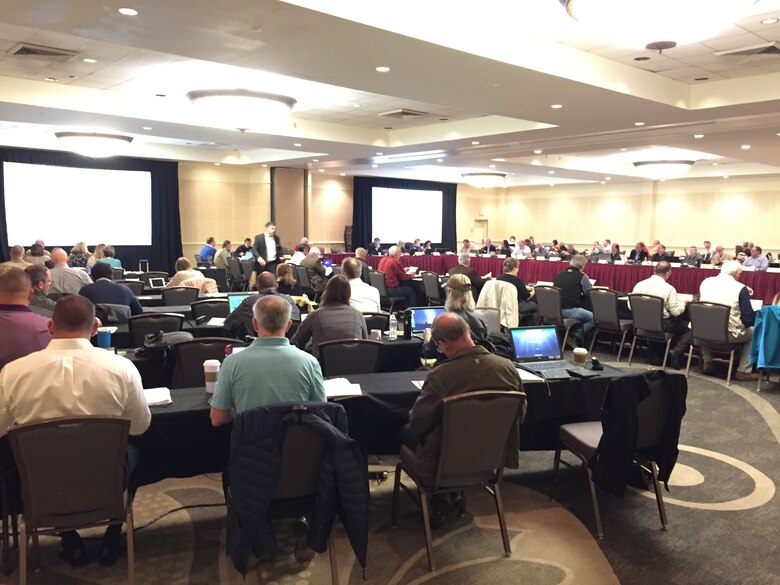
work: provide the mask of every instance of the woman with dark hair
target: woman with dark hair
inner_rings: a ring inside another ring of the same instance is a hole
[[[498,252],[499,254],[507,256],[511,255],[512,249],[508,240],[504,239],[500,248]]]
[[[292,265],[287,263],[277,265],[277,288],[279,293],[294,296],[302,296],[303,292],[301,286],[296,280],[293,273]]]
[[[422,252],[425,254],[432,254],[434,251],[432,246],[432,242],[430,240],[426,240],[422,247]]]
[[[310,314],[301,324],[291,341],[300,348],[306,346],[307,342],[311,341],[312,352],[315,357],[319,357],[319,344],[326,341],[342,339],[368,339],[368,332],[366,323],[362,313],[349,305],[351,290],[349,282],[343,275],[333,276],[328,282],[319,303],[319,308]]]
[[[50,260],[50,256],[46,255],[44,247],[37,242],[31,246],[29,252],[26,256],[25,260],[30,263],[36,265],[45,265],[46,262]]]

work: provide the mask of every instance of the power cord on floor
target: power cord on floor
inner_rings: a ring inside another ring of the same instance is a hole
[[[202,508],[225,507],[225,503],[215,503],[213,504],[195,504],[182,506],[169,510],[145,524],[141,526],[137,526],[134,528],[135,532],[142,530],[156,523],[171,514],[179,511],[198,508]]]

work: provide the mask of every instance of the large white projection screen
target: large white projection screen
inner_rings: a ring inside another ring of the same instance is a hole
[[[152,244],[151,185],[151,173],[146,171],[133,171],[90,169],[4,162],[5,207],[9,244],[28,246],[42,238],[47,246],[62,246],[68,250],[80,240],[91,246],[98,244],[148,246]]]
[[[430,240],[436,243],[442,242],[442,229],[443,195],[441,191],[427,190],[398,189],[378,187],[372,187],[372,221],[373,237],[379,237],[383,243],[411,242],[418,238],[423,241]]]

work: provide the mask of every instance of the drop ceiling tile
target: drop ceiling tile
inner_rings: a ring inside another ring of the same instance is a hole
[[[734,79],[737,78],[753,76],[766,74],[766,71],[758,67],[744,67],[737,70],[729,71],[724,71],[720,73],[726,77]]]
[[[681,67],[661,72],[659,74],[672,79],[684,81],[692,81],[697,77],[706,76],[706,72],[697,67]]]
[[[587,51],[593,54],[610,59],[614,59],[623,57],[634,56],[638,54],[637,50],[635,49],[620,47],[606,46],[608,47],[603,47],[593,50]],[[649,51],[644,51],[639,54],[644,54]]]
[[[720,37],[708,40],[702,43],[715,51],[725,50],[730,49],[759,44],[766,41],[764,39],[753,33],[745,33],[736,35]]]
[[[712,52],[712,50],[706,46],[700,43],[693,43],[676,47],[664,52],[670,57],[683,60],[688,57]]]

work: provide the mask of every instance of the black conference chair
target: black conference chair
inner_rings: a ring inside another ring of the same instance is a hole
[[[163,304],[167,306],[171,306],[190,305],[198,300],[200,289],[195,287],[175,287],[162,289],[162,296]]]
[[[244,290],[244,277],[240,261],[236,258],[231,257],[227,258],[229,282],[229,291],[239,291]]]
[[[249,290],[253,271],[255,262],[253,261],[241,261],[240,265],[243,277],[243,291]]]
[[[137,280],[120,280],[116,282],[128,287],[132,291],[135,296],[142,296],[144,292],[144,282]]]
[[[440,282],[439,275],[434,272],[426,271],[421,273],[422,282],[429,306],[439,306],[443,305],[443,297]]]
[[[124,274],[125,270],[122,268],[112,268],[112,280],[115,281],[123,280],[124,278]]]
[[[736,352],[741,348],[742,342],[734,342],[730,341],[728,328],[730,312],[730,306],[708,302],[694,301],[687,304],[693,335],[693,340],[689,350],[685,374],[687,379],[689,373],[691,361],[695,348],[702,349],[707,349],[716,353],[729,355],[728,363],[727,384],[729,387],[733,369]]]
[[[561,292],[559,288],[552,286],[541,286],[537,285],[535,288],[535,296],[539,309],[539,313],[543,323],[564,329],[564,334],[561,344],[561,352],[566,346],[567,341],[573,328],[580,326],[580,321],[572,318],[564,318],[562,314],[561,301]]]
[[[595,326],[591,343],[589,349],[589,355],[592,354],[593,348],[599,335],[602,333],[621,336],[617,359],[618,363],[621,357],[627,334],[631,329],[634,323],[630,320],[620,319],[618,315],[618,295],[615,291],[599,289],[592,289],[589,293],[593,310]]]
[[[378,289],[380,294],[380,304],[392,313],[396,304],[400,304],[402,307],[406,307],[406,297],[390,296],[387,289],[385,274],[379,271],[372,271],[370,274],[371,285]]]
[[[376,372],[376,366],[382,343],[378,341],[361,339],[343,339],[324,342],[319,344],[319,360],[321,364],[323,376],[327,377],[340,376],[354,374],[372,373]]]
[[[205,317],[207,320],[213,318],[227,318],[229,311],[229,303],[227,299],[207,299],[194,302],[190,305],[193,320],[197,321],[201,317]]]
[[[139,315],[133,316],[128,319],[128,327],[133,346],[138,347],[144,347],[145,335],[161,332],[174,332],[182,330],[184,319],[184,315],[173,313],[147,313]]]
[[[369,331],[374,330],[386,331],[389,327],[389,313],[362,313],[366,321],[367,328]]]
[[[203,361],[215,359],[221,362],[225,359],[225,350],[228,345],[242,343],[239,339],[217,337],[203,337],[175,344],[173,350],[174,367],[171,385],[171,389],[199,387],[205,386],[205,382],[203,366]]]
[[[642,294],[629,294],[629,300],[633,317],[633,323],[634,337],[632,341],[628,364],[631,365],[637,339],[645,339],[648,343],[653,342],[665,343],[665,348],[662,365],[662,369],[665,369],[670,349],[673,334],[665,331],[663,325],[663,299],[654,296]]]

